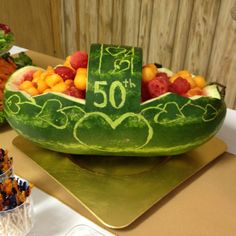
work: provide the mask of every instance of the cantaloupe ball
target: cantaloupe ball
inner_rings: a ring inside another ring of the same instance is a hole
[[[43,92],[43,94],[48,93],[53,91],[49,88],[47,90],[46,88]]]
[[[27,80],[25,81],[24,82],[20,84],[19,89],[21,90],[25,90],[29,88],[34,87],[34,85],[32,81]]]
[[[52,66],[48,66],[46,70],[47,73],[50,74],[54,74],[54,70]]]
[[[36,71],[33,73],[33,79],[37,78],[41,77],[40,76],[43,72],[44,71],[40,69]]]
[[[65,92],[68,87],[69,86],[64,83],[64,82],[60,82],[62,83],[59,83],[52,87],[51,90],[54,92],[61,92],[61,93]]]
[[[74,80],[75,87],[80,90],[86,90],[87,78],[87,68],[81,68],[77,69],[77,72],[75,77]]]
[[[37,83],[40,79],[40,77],[36,77],[32,79],[33,84],[34,83]]]
[[[37,88],[39,92],[39,93],[43,93],[45,90],[49,88],[49,87],[44,80],[38,80],[37,84]]]
[[[149,82],[150,80],[154,79],[157,73],[157,69],[155,65],[153,64],[146,64],[142,69],[142,81],[145,83]]]
[[[56,74],[51,74],[53,75],[50,75],[45,78],[45,83],[46,81],[47,86],[51,88],[57,84],[63,82],[63,80],[60,76]]]
[[[65,84],[68,85],[69,85],[73,84],[74,80],[70,79],[66,79],[68,80],[65,80]]]
[[[201,88],[205,87],[206,83],[205,78],[202,76],[196,76],[193,78],[197,86]]]
[[[46,77],[50,76],[48,75],[53,75],[54,73],[54,69],[50,66],[48,66],[47,69],[40,74],[40,79],[44,79],[42,80],[46,79]]]
[[[34,87],[30,87],[24,90],[25,91],[32,96],[39,95],[39,91]]]
[[[45,71],[40,74],[40,79],[43,80],[48,76],[48,73]]]
[[[191,88],[197,87],[196,86],[196,84],[193,78],[191,77],[193,76],[184,78],[185,79],[188,81],[191,86]]]
[[[195,87],[191,89],[187,92],[186,96],[187,95],[189,97],[197,95],[199,95],[199,96],[203,95],[203,90],[199,87]]]
[[[177,74],[179,76],[183,78],[191,77],[191,73],[189,71],[185,70],[180,70],[182,71],[178,71]]]

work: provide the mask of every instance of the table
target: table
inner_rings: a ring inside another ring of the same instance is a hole
[[[47,235],[54,236],[66,235],[74,226],[82,224],[91,227],[97,231],[96,235],[133,235],[137,236],[146,235],[197,235],[236,235],[236,227],[235,223],[236,211],[236,189],[235,185],[236,177],[236,111],[228,108],[225,121],[217,136],[224,140],[228,146],[227,153],[224,154],[189,181],[188,181],[152,208],[133,224],[129,227],[122,230],[114,230],[99,226],[91,221],[82,216],[79,212],[76,212],[53,197],[45,193],[38,188],[34,188],[32,195],[35,207],[35,225],[29,236]],[[0,128],[0,141],[2,145],[8,149],[12,156],[23,155],[16,147],[12,145],[11,141],[17,134],[8,127]],[[18,47],[13,47],[11,52],[15,53],[26,50]],[[91,230],[89,234],[78,234],[81,235],[92,235]]]

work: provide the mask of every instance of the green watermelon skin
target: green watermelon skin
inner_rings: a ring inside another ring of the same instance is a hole
[[[3,110],[1,110],[0,113],[0,126],[5,123],[5,116]]]
[[[153,154],[158,150],[158,155],[174,155],[183,153],[201,145],[213,137],[218,131],[222,124],[226,114],[226,108],[224,102],[221,100],[213,98],[203,97],[193,100],[173,94],[169,94],[159,99],[157,99],[147,104],[143,105],[141,114],[147,119],[149,120],[150,124],[153,128],[153,138],[149,144],[150,150]],[[154,147],[160,147],[156,149],[156,151]]]
[[[120,123],[121,127],[117,126],[112,129],[108,124],[101,114],[97,112],[86,113],[84,110],[84,104],[79,103],[76,99],[72,100],[58,94],[47,94],[29,99],[26,95],[20,92],[6,90],[5,95],[5,111],[8,122],[18,133],[42,147],[52,150],[66,153],[77,154],[118,155],[137,156],[157,156],[174,155],[182,153],[192,149],[200,145],[213,137],[221,126],[225,116],[225,105],[220,99],[201,98],[193,100],[170,94],[141,106],[141,110],[138,114],[130,113],[122,121],[128,120],[124,124]],[[173,108],[169,110],[169,107],[176,107],[177,112],[173,112]],[[189,112],[196,108],[195,112]]]
[[[44,148],[60,152],[73,154],[104,155],[135,156],[164,156],[181,154],[201,145],[213,137],[222,125],[226,112],[225,102],[221,99],[206,97],[200,97],[196,99],[191,99],[170,93],[164,95],[146,102],[140,104],[140,88],[136,86],[131,87],[136,91],[129,91],[128,97],[134,94],[137,101],[133,100],[136,104],[133,110],[127,110],[129,105],[121,102],[122,94],[120,96],[111,111],[110,107],[103,107],[99,105],[103,103],[96,97],[91,98],[94,87],[92,79],[97,79],[96,71],[90,63],[89,68],[95,75],[91,75],[88,91],[90,102],[84,102],[79,99],[58,93],[49,93],[32,97],[18,90],[13,86],[20,76],[30,70],[38,68],[29,66],[21,69],[14,73],[8,81],[4,94],[4,108],[7,121],[18,133],[40,146]],[[125,78],[126,75],[133,79],[141,79],[140,75],[142,64],[139,58],[136,62],[137,69],[136,73],[131,74],[124,74],[116,77],[117,80]],[[97,51],[101,45],[95,45]],[[137,55],[141,56],[140,51],[136,51]],[[120,108],[120,103],[125,105]],[[119,109],[117,113],[114,110]],[[99,104],[96,108],[94,105]],[[104,74],[102,78],[104,81]]]

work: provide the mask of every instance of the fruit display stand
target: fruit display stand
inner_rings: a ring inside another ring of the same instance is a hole
[[[47,173],[48,177],[59,183],[64,188],[104,225],[110,228],[122,228],[126,227],[132,223],[155,204],[166,196],[177,187],[219,156],[225,152],[226,148],[225,144],[220,140],[215,138],[198,148],[192,151],[177,157],[122,157],[100,156],[73,156],[55,152],[40,148],[23,138],[19,136],[13,140],[13,144],[41,167]],[[26,173],[22,168],[19,174],[24,175],[40,188],[41,180],[36,176],[29,172]],[[64,199],[59,199],[72,206],[70,202]]]
[[[85,216],[100,224],[113,228],[121,228],[126,227],[161,200],[165,197],[172,194],[174,190],[187,180],[188,184],[195,178],[191,177],[226,151],[226,145],[220,140],[214,138],[207,143],[195,150],[174,158],[155,159],[151,157],[144,160],[137,157],[134,164],[133,160],[127,157],[113,157],[108,161],[107,157],[94,158],[90,157],[84,159],[43,149],[36,146],[23,138],[19,136],[13,140],[13,144],[29,157],[19,160],[16,171],[20,175],[32,181],[35,185],[56,197],[81,213],[81,207]],[[60,59],[55,59],[51,57],[29,51],[28,54],[38,66],[54,65],[60,63]],[[34,171],[27,171],[26,163],[34,167]],[[53,190],[52,186],[60,185],[60,192]],[[113,231],[121,236],[123,231]],[[131,226],[130,232],[135,231]],[[64,191],[64,196],[61,192]]]

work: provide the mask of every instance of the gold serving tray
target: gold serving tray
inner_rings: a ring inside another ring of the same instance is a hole
[[[13,141],[13,144],[37,164],[38,168],[43,168],[47,173],[47,178],[52,179],[60,183],[63,188],[67,190],[72,197],[78,201],[104,225],[111,228],[123,228],[129,225],[149,209],[181,184],[226,151],[226,146],[224,142],[216,138],[211,139],[210,141],[198,148],[182,155],[170,157],[125,157],[103,156],[78,156],[60,153],[40,148],[29,141],[18,135]],[[32,171],[27,172],[23,166],[27,160],[24,160],[18,167],[22,164],[22,168],[18,168],[17,174],[30,180],[38,187],[60,199],[70,206],[72,205],[70,201],[65,199],[61,199],[60,194],[47,187],[40,175],[32,177]]]

